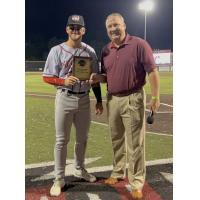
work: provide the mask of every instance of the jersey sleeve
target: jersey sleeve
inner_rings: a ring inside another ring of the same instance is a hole
[[[90,51],[90,55],[92,59],[92,72],[95,73],[99,73],[99,66],[98,59],[96,53],[94,49],[91,49]]]
[[[43,76],[51,77],[54,76],[59,77],[59,67],[60,65],[58,57],[58,53],[57,53],[55,48],[52,48],[49,53],[46,61],[43,73]]]
[[[50,84],[57,86],[61,86],[65,85],[65,79],[57,78],[58,77],[53,77],[43,76],[43,81]]]
[[[149,44],[144,40],[143,40],[141,44],[143,44],[140,47],[140,59],[142,60],[140,60],[144,67],[144,70],[148,73],[149,73],[155,69],[156,67],[155,61],[154,59],[152,50]]]

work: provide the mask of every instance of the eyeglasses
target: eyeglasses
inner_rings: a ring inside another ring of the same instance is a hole
[[[77,31],[75,30],[79,31],[81,31],[79,30],[83,27],[81,26],[69,26],[69,29],[73,31]]]

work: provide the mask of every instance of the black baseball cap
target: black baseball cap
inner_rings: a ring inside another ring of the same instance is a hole
[[[68,17],[68,19],[67,26],[72,25],[79,25],[84,27],[85,25],[83,16],[79,15],[72,15]]]

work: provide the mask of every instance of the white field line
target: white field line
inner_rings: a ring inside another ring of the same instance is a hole
[[[36,168],[40,167],[44,167],[44,166],[46,167],[54,165],[54,161],[50,161],[48,162],[42,162],[34,164],[29,164],[25,166],[25,169]],[[86,158],[85,160],[85,164],[89,164],[98,160],[102,158],[100,157],[97,157],[93,158]],[[74,166],[74,159],[67,159],[66,161],[66,165],[68,165],[73,164]]]
[[[157,112],[155,113],[157,114],[173,114],[173,111],[159,111]],[[149,109],[145,109],[145,111],[150,112],[150,110]]]
[[[169,134],[160,133],[150,132],[146,132],[146,133],[154,135],[164,136],[173,137],[173,135]]]
[[[151,166],[163,164],[168,164],[173,163],[173,158],[169,158],[165,159],[160,159],[148,161],[146,161],[146,166]],[[31,169],[41,167],[53,166],[54,165],[54,161],[50,161],[52,162],[46,162],[45,164],[45,162],[34,164],[30,164],[25,166],[25,169]],[[108,171],[113,169],[113,166],[111,165],[108,166],[94,167],[86,169],[91,173],[94,172],[99,172]],[[51,165],[48,164],[52,163],[51,164]]]
[[[86,194],[89,198],[89,200],[103,200],[97,195],[99,194],[87,193]]]
[[[55,95],[49,95],[41,94],[31,93],[27,93],[28,96],[42,97],[48,97],[55,98]],[[163,103],[159,103],[162,105],[169,106],[167,107],[172,107],[174,106],[169,104]],[[92,97],[89,99],[92,101],[96,101],[96,99]],[[101,101],[106,102],[106,100],[104,99]]]
[[[146,133],[156,135],[164,136],[168,136],[173,137],[173,135],[161,133],[150,132],[146,132]],[[104,123],[97,122],[95,121],[91,121],[92,123],[104,126],[107,126],[108,128],[108,124]]]
[[[173,111],[159,111],[157,112],[155,113],[157,114],[173,114]]]
[[[172,173],[164,172],[160,172],[161,175],[168,181],[172,183],[173,183],[173,174]]]
[[[108,126],[108,124],[99,122],[93,121],[90,122],[92,123],[104,126]]]
[[[168,104],[164,103],[159,103],[162,105],[169,106],[167,107],[172,107],[173,109],[173,105]]]
[[[151,166],[164,164],[168,164],[173,163],[173,158],[170,158],[166,159],[160,159],[156,160],[146,161],[146,166]],[[89,173],[90,171],[90,173],[101,172],[108,171],[113,169],[113,167],[111,164],[110,166],[106,166],[98,167],[89,168],[87,169]],[[127,166],[128,168],[128,163]]]
[[[48,200],[48,197],[47,196],[44,196],[40,197],[40,200]]]
[[[51,95],[39,94],[29,93],[26,95],[31,96],[40,97],[44,97],[55,98],[55,95]],[[170,114],[174,112],[171,111],[158,111],[157,114]],[[162,103],[160,104],[166,105],[170,107],[174,107],[173,106],[166,104]],[[96,99],[90,98],[91,101],[96,101]],[[148,109],[146,109],[146,111],[151,111]],[[105,100],[101,100],[105,102],[107,101]]]
[[[160,104],[165,106],[172,107],[173,109],[173,105],[168,104],[164,103],[160,103]],[[96,99],[92,97],[91,96],[90,100],[95,100],[96,102]],[[106,102],[106,100],[104,99],[101,101]]]
[[[40,94],[30,93],[25,94],[28,96],[42,97],[46,97],[55,98],[55,95],[50,95]]]
[[[54,97],[56,96],[50,95],[39,94],[29,93],[28,96],[32,96],[45,97]],[[92,123],[105,126],[108,126],[108,124],[98,122],[92,121],[91,120]],[[169,136],[173,136],[171,135],[158,133],[150,132],[146,132],[148,133],[158,135]],[[174,112],[168,111],[164,112],[157,112],[157,114],[162,113],[163,114],[164,113],[165,114],[172,113]],[[146,109],[146,111],[149,111],[149,109]],[[164,104],[170,106],[172,105]],[[92,99],[90,100],[94,100],[96,99]],[[107,101],[105,100],[104,100],[102,101]]]

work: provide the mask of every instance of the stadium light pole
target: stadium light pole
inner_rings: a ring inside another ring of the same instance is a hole
[[[144,11],[145,17],[144,33],[144,38],[146,41],[146,30],[147,22],[146,17],[147,19],[147,13],[153,9],[153,2],[149,0],[145,0],[147,1],[144,1],[140,3],[139,4],[139,9]]]

